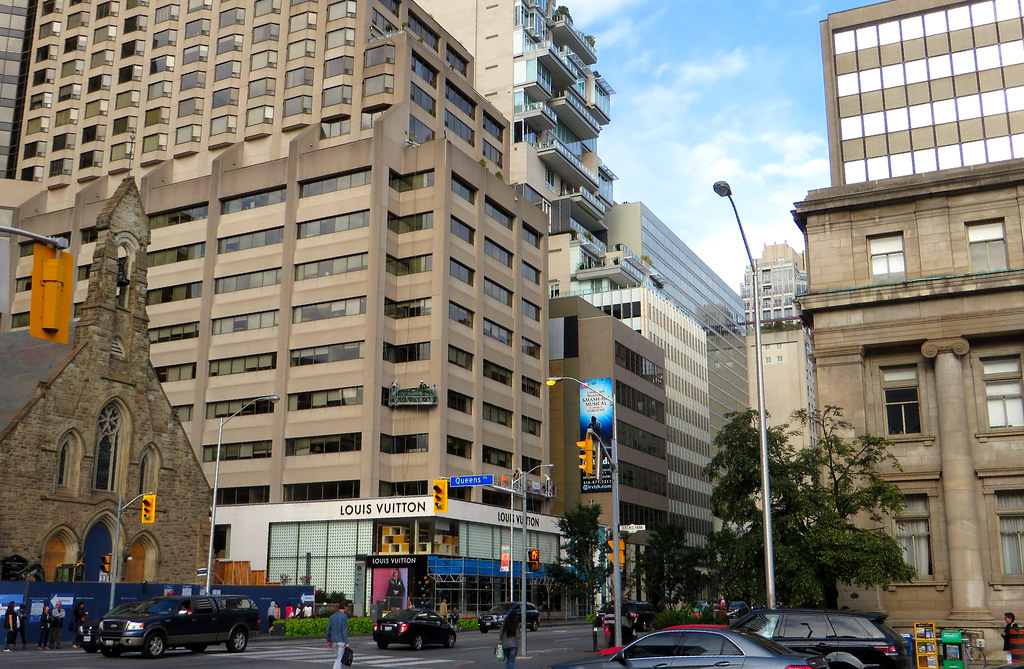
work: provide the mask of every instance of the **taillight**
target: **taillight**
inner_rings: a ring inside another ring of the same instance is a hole
[[[815,669],[815,668],[809,665],[790,665],[785,668],[788,669]]]
[[[378,623],[374,621],[373,626],[374,631],[378,631]]]
[[[636,613],[631,613],[629,614],[631,618],[636,619],[638,618],[638,614]]]
[[[257,627],[258,629],[261,625],[262,618],[261,615],[258,614],[257,619]]]
[[[897,647],[890,645],[886,646],[874,646],[873,649],[884,653],[887,655],[897,655],[898,651]]]
[[[399,633],[401,634],[406,632],[409,626],[409,624],[405,622],[404,622],[400,624],[399,629]]]

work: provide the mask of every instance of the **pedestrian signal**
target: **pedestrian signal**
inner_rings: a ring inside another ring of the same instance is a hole
[[[147,494],[142,496],[142,502],[141,523],[155,523],[155,512],[156,494]]]
[[[578,466],[581,471],[583,471],[585,476],[589,477],[593,476],[594,470],[594,445],[592,439],[588,436],[586,440],[577,442],[580,451],[578,456],[580,460]]]
[[[448,511],[448,479],[435,479],[433,485],[434,509],[435,513],[444,513]]]
[[[538,549],[530,549],[528,552],[528,569],[531,571],[539,571],[540,567],[540,557]]]
[[[111,569],[111,562],[112,554],[107,554],[102,556],[101,571],[105,573],[110,573]]]

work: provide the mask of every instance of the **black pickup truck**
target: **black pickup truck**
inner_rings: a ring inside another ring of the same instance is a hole
[[[146,659],[160,657],[169,648],[183,647],[196,653],[204,652],[209,645],[226,644],[228,652],[241,652],[245,650],[250,636],[259,632],[260,615],[253,600],[245,596],[218,595],[189,597],[179,596],[154,598],[132,604],[121,604],[100,620],[82,629],[81,641],[86,652],[99,651],[108,657],[115,657],[127,652],[141,652]]]

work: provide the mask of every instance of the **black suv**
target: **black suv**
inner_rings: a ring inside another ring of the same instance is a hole
[[[514,609],[518,610],[519,602],[503,602],[493,606],[486,612],[479,616],[478,623],[480,632],[485,633],[490,629],[499,629],[510,611]],[[531,603],[527,602],[526,627],[531,631],[537,631],[539,628],[539,620],[540,614],[537,608]],[[519,620],[522,621],[521,615]]]
[[[623,606],[625,611],[629,616],[633,622],[633,629],[638,632],[652,630],[655,613],[653,606],[647,602],[643,601],[624,601]],[[605,614],[614,611],[614,605],[609,603],[601,607],[595,616],[599,624],[606,627],[605,631],[606,635],[611,633],[610,628],[604,625]]]
[[[825,656],[831,669],[862,669],[867,666],[880,669],[911,669],[912,665],[908,641],[884,622],[887,617],[885,613],[854,611],[828,611],[804,609],[759,609],[751,612],[731,624],[731,628],[744,630],[772,640],[795,651]]]

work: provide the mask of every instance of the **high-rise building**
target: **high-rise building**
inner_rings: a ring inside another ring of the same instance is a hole
[[[140,176],[140,194],[150,217],[148,314],[153,364],[211,481],[219,483],[215,554],[266,570],[268,581],[305,578],[317,587],[374,598],[377,576],[398,567],[419,580],[444,572],[444,595],[464,611],[489,607],[509,586],[498,552],[520,515],[508,511],[521,497],[487,487],[451,487],[449,512],[435,513],[431,479],[468,475],[508,476],[550,460],[543,386],[546,370],[546,216],[505,182],[513,130],[501,111],[473,89],[475,63],[470,53],[412,1],[386,0],[233,3],[208,0],[161,4],[129,0],[88,4],[42,2],[35,5],[34,41],[23,62],[28,73],[17,175],[36,192],[28,198],[4,194],[16,226],[69,239],[78,265],[76,299],[84,299],[97,235],[93,212],[129,170]],[[551,492],[539,472],[521,482],[531,515],[528,543],[550,559],[558,553],[558,523],[546,512]],[[31,243],[13,239],[13,315],[4,317],[4,328],[22,328],[28,321]],[[367,555],[372,578],[361,582],[356,555]],[[471,579],[463,579],[465,559],[481,560]],[[126,276],[133,260],[121,259]]]
[[[841,405],[856,434],[884,435],[903,470],[883,472],[904,493],[905,509],[881,525],[895,536],[918,576],[909,582],[880,587],[841,586],[841,604],[888,611],[891,623],[904,628],[917,619],[983,632],[993,656],[1001,649],[1002,612],[1014,609],[1024,593],[1024,469],[1014,454],[1024,447],[1024,404],[1022,400],[1024,237],[1020,216],[1024,170],[1017,152],[1024,114],[1020,101],[1024,72],[1024,20],[1018,2],[984,1],[970,3],[898,0],[830,15],[821,25],[834,186],[810,192],[796,207],[795,217],[806,238],[809,287],[799,304],[814,333],[819,405]]]

